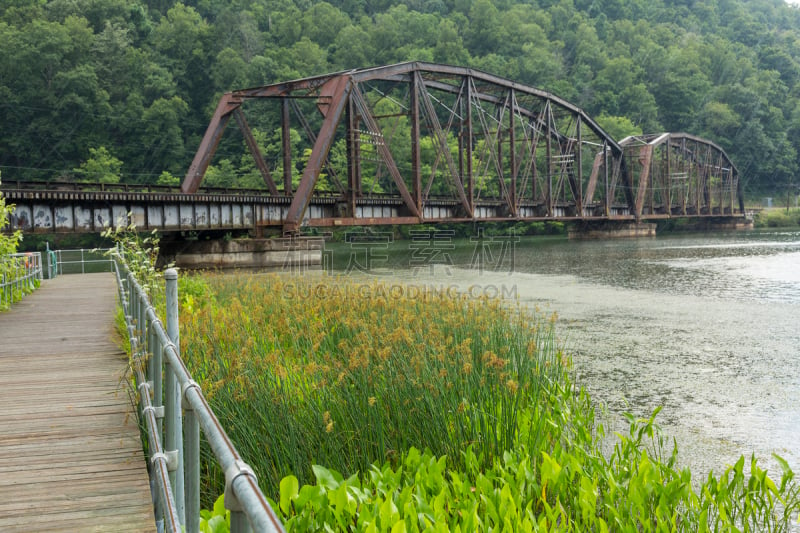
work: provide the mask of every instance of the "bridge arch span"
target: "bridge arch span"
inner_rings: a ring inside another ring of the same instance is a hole
[[[548,92],[470,68],[417,62],[338,72],[223,94],[182,185],[182,193],[196,193],[231,117],[235,119],[270,194],[289,201],[281,217],[285,231],[296,232],[301,225],[347,225],[375,223],[377,204],[381,223],[416,223],[448,221],[610,217],[631,215],[635,200],[623,148],[580,108]],[[263,131],[280,131],[281,151],[265,159],[249,124]],[[300,162],[291,144],[292,130],[301,132],[308,147]],[[331,198],[333,209],[309,209],[313,197],[322,195]]]
[[[628,137],[619,142],[624,148],[634,194],[633,213],[637,218],[653,218],[677,216],[724,216],[744,213],[744,202],[738,170],[723,149],[712,141],[686,133],[660,133]]]

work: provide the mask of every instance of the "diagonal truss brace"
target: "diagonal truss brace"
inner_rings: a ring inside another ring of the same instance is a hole
[[[242,100],[231,93],[225,93],[220,100],[199,147],[189,168],[181,186],[181,193],[196,193],[204,176],[233,112],[240,108],[242,104]]]
[[[233,112],[234,117],[244,137],[247,146],[259,170],[270,193],[274,195],[279,195],[278,190],[255,139],[243,113],[238,106]]]
[[[399,192],[405,204],[413,216],[421,218],[421,214],[416,205],[413,198],[408,189],[393,158],[391,153],[385,142],[381,142],[377,144],[377,149],[398,189]],[[350,96],[361,117],[368,129],[383,138],[383,134],[377,122],[372,115],[366,102],[357,85],[354,85]]]
[[[285,232],[297,232],[304,214],[310,202],[312,193],[320,174],[322,167],[328,156],[333,140],[335,131],[343,114],[349,96],[353,91],[353,84],[349,76],[333,77],[320,88],[320,99],[330,100],[327,105],[318,107],[324,116],[323,124],[317,137],[307,164],[286,216],[284,227]]]
[[[416,80],[416,87],[418,91],[419,99],[425,111],[426,118],[434,133],[439,149],[439,153],[444,155],[447,164],[460,201],[465,210],[469,214],[469,218],[473,216],[472,208],[468,199],[450,152],[446,136],[439,122],[434,108],[424,82],[419,72],[415,72]]]

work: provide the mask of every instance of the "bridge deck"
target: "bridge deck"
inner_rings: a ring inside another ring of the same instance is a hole
[[[7,312],[0,314],[0,531],[155,531],[149,484],[138,428],[124,379],[127,358],[114,339],[115,280],[111,273],[66,276],[43,282],[43,286]]]

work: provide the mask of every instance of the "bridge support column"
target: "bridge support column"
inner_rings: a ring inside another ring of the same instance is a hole
[[[263,269],[304,270],[318,270],[322,268],[324,242],[323,238],[305,237],[295,238],[247,239],[167,242],[162,244],[163,259],[167,262],[173,262],[176,267],[187,269],[207,269],[211,268],[228,269],[235,268],[257,270]]]
[[[678,228],[693,231],[713,232],[716,231],[731,231],[752,230],[754,226],[753,220],[745,217],[725,217],[721,218],[711,217],[706,218],[691,219]]]
[[[640,223],[629,221],[604,221],[594,222],[590,221],[576,224],[568,230],[568,239],[594,239],[625,238],[656,237],[656,223]]]

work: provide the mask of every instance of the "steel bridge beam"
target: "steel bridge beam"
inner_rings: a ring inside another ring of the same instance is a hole
[[[214,154],[232,114],[241,106],[241,99],[235,97],[230,93],[226,93],[220,100],[199,147],[188,170],[181,187],[183,193],[195,193],[199,188]]]
[[[631,170],[632,184],[636,192],[636,199],[633,212],[639,218],[647,214],[654,215],[657,210],[670,214],[685,215],[689,214],[708,215],[744,214],[744,201],[738,171],[723,149],[712,141],[684,133],[663,133],[628,137],[619,142],[624,148]],[[648,197],[651,201],[645,210],[645,201]],[[660,205],[656,203],[656,198],[660,199]]]
[[[266,195],[261,191],[204,191],[194,194],[181,194],[167,187],[150,187],[151,191],[134,191],[124,185],[106,186],[107,190],[91,190],[92,184],[63,184],[20,182],[3,182],[2,187],[3,196],[17,207],[10,217],[9,230],[21,230],[26,233],[100,233],[109,227],[134,225],[138,230],[166,232],[206,232],[221,235],[227,232],[247,232],[258,234],[265,226],[279,230],[286,227],[291,197]],[[417,224],[420,218],[407,213],[405,201],[398,197],[363,197],[343,199],[335,195],[325,196],[313,195],[307,207],[308,219],[304,222],[309,226],[339,226]],[[643,212],[639,218],[623,204],[611,204],[605,216],[602,202],[585,207],[599,214],[574,217],[569,203],[557,202],[552,206],[553,215],[546,214],[544,203],[525,200],[518,203],[519,215],[512,220],[535,221],[618,221],[655,220],[673,217],[680,217],[729,223],[744,220],[742,213],[715,212],[685,215],[678,213]],[[509,220],[506,202],[494,199],[475,199],[473,216],[466,216],[460,201],[453,199],[430,199],[424,204],[426,223],[500,222]]]
[[[632,216],[637,219],[666,214],[737,213],[733,198],[739,197],[738,213],[744,213],[738,175],[724,152],[712,142],[685,134],[647,135],[618,144],[583,110],[551,93],[465,67],[414,62],[340,72],[226,93],[220,101],[181,188],[185,194],[198,191],[230,116],[235,117],[271,197],[285,197],[288,207],[281,217],[284,232],[297,233],[303,225],[370,224],[376,220],[364,206],[381,205],[381,199],[391,199],[395,206],[391,219],[421,223],[442,221],[441,205],[449,205],[445,219],[453,221],[497,219],[514,220]],[[262,130],[282,132],[283,188],[277,187],[245,118],[247,100],[274,101],[278,111],[249,119]],[[308,141],[299,185],[293,190],[292,171],[297,162],[292,160],[290,109]],[[330,195],[337,207],[329,212],[312,209],[318,194]],[[692,179],[681,187],[674,175],[681,162],[692,170]]]

